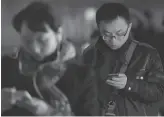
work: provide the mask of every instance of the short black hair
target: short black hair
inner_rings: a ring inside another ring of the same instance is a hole
[[[127,24],[130,20],[129,9],[122,4],[120,3],[106,3],[104,4],[97,10],[96,15],[96,22],[98,26],[101,20],[102,21],[110,21],[115,19],[119,16],[123,18],[127,21]]]
[[[60,26],[60,24],[57,20],[52,13],[52,9],[51,8],[47,3],[36,1],[31,3],[17,14],[14,17],[12,21],[13,26],[16,31],[19,32],[21,31],[22,22],[25,21],[26,21],[29,28],[31,30],[35,32],[40,31],[45,31],[44,23],[47,23],[55,32],[57,31],[59,26]]]

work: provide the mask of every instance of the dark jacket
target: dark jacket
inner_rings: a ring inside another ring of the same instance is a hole
[[[150,115],[149,111],[148,109],[155,103],[159,101],[163,98],[164,92],[164,74],[162,65],[159,54],[158,53],[155,49],[148,45],[143,43],[138,43],[133,53],[133,55],[127,69],[126,73],[125,73],[128,79],[127,78],[127,83],[125,88],[121,90],[117,90],[119,91],[119,95],[115,97],[116,101],[116,111],[117,109],[116,115],[123,116],[139,116]],[[99,103],[101,108],[110,101],[111,97],[113,97],[113,88],[107,84],[105,82],[105,78],[106,80],[108,74],[112,73],[116,73],[119,72],[120,67],[125,63],[125,54],[131,42],[134,41],[130,35],[130,37],[126,43],[119,49],[114,51],[109,48],[100,37],[97,42],[89,47],[85,50],[83,55],[84,59],[84,63],[87,64],[91,65],[93,67],[97,77],[94,78],[97,79],[98,91],[98,97]],[[155,112],[152,115],[156,114],[157,116],[157,111],[153,110]]]
[[[66,71],[60,80],[56,84],[59,89],[66,95],[70,103],[74,115],[81,115],[81,116],[85,115],[89,116],[90,115],[98,115],[97,103],[96,86],[93,77],[89,77],[87,72],[89,71],[88,67],[84,66],[79,66],[75,64],[73,64],[67,63],[67,67],[68,66]],[[27,91],[34,97],[40,98],[37,92],[34,87],[32,78],[28,76],[26,76],[20,73],[19,66],[19,56],[15,58],[9,56],[6,56],[2,57],[2,67],[1,65],[2,73],[2,87],[0,88],[7,88],[16,87],[17,90],[25,90]],[[23,109],[19,108],[15,105],[13,108],[3,113],[2,115],[11,116],[28,116],[33,115],[33,114]],[[68,54],[67,51],[66,54]],[[48,101],[50,100],[45,100]]]

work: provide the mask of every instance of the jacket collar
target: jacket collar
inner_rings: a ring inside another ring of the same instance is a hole
[[[108,52],[122,53],[123,52],[124,53],[128,48],[133,39],[133,36],[130,34],[128,39],[122,47],[116,50],[113,50],[109,48],[111,47],[107,47],[109,46],[104,42],[102,38],[100,36],[99,38],[95,45],[96,49],[97,49],[102,53],[110,53]]]
[[[76,53],[74,46],[73,47],[72,43],[68,42],[63,42],[61,46],[59,47],[61,47],[57,53],[57,51],[53,53],[53,54],[42,61],[36,61],[35,59],[31,58],[27,52],[22,49],[19,50],[18,60],[19,62],[19,67],[20,71],[24,74],[33,74],[33,72],[37,72],[36,71],[40,65],[43,65],[49,63],[53,63],[51,62],[55,63],[56,61],[56,63],[60,61],[60,62],[65,63],[71,60],[75,57]]]
[[[126,61],[125,60],[125,58],[126,52],[130,45],[133,40],[134,40],[132,34],[130,34],[128,39],[122,47],[117,50],[113,50],[109,48],[111,47],[107,47],[109,46],[104,42],[102,38],[100,36],[99,38],[95,45],[95,48],[99,50],[103,55],[109,54],[113,57],[116,57],[113,59],[118,59],[122,62]]]

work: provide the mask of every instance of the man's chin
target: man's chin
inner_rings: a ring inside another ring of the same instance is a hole
[[[116,50],[120,48],[120,47],[115,46],[111,46],[109,47],[113,50]]]

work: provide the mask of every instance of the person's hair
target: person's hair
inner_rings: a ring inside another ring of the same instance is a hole
[[[123,18],[124,18],[127,23],[131,21],[130,20],[129,9],[122,4],[120,3],[106,3],[104,4],[97,10],[96,15],[96,22],[98,26],[100,22],[101,21],[111,21],[115,19],[119,16]]]
[[[14,28],[18,33],[19,31],[20,33],[22,24],[25,20],[27,23],[27,27],[28,25],[29,29],[35,32],[40,31],[45,31],[45,28],[44,23],[47,23],[55,32],[57,31],[60,24],[57,20],[52,13],[52,11],[51,7],[47,4],[43,2],[40,2],[36,1],[38,2],[33,2],[23,9],[17,14],[14,17],[12,21],[12,24]]]

